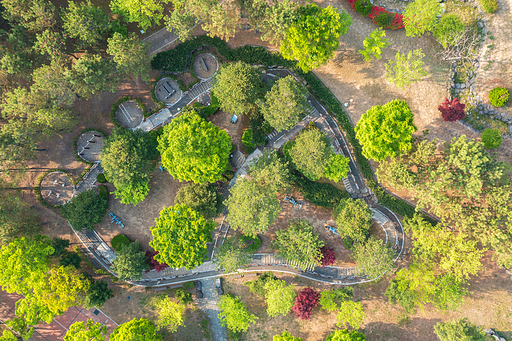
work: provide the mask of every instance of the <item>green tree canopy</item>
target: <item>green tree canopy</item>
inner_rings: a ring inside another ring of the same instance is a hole
[[[337,214],[336,220],[337,224],[340,228],[338,230],[342,238],[347,237],[351,238],[356,243],[364,242],[372,224],[372,212],[364,200],[360,199],[354,200],[349,198],[341,201],[335,211]]]
[[[420,36],[425,33],[433,31],[438,21],[437,16],[442,13],[441,4],[436,0],[415,0],[406,6],[403,16],[403,20],[405,27],[407,36]]]
[[[2,0],[1,2],[4,9],[2,12],[2,16],[12,24],[17,23],[29,31],[39,31],[52,26],[55,24],[55,7],[51,2],[43,0]]]
[[[111,135],[106,138],[100,156],[101,163],[107,178],[116,188],[116,196],[121,198],[121,203],[131,203],[135,205],[142,201],[149,191],[149,183],[151,175],[155,168],[155,159],[158,154],[151,136],[141,130],[133,131],[122,127],[114,130]],[[143,187],[142,196],[132,197],[132,188],[138,189]]]
[[[391,248],[389,244],[384,244],[382,240],[372,235],[366,242],[357,244],[353,253],[353,257],[357,264],[358,273],[361,274],[367,275],[369,279],[373,279],[393,269],[394,265],[395,252]]]
[[[84,229],[93,230],[96,224],[101,223],[108,207],[108,202],[94,190],[92,189],[79,194],[72,198],[70,202],[61,207],[60,211],[63,217],[68,220],[75,230],[80,231]]]
[[[81,321],[73,323],[69,328],[64,337],[64,341],[105,341],[108,335],[107,331],[107,327],[101,323],[95,323],[90,318],[87,322]]]
[[[122,15],[125,21],[130,23],[135,22],[141,30],[146,30],[154,24],[159,25],[161,19],[162,19],[165,6],[171,0],[112,0],[110,3],[110,8],[114,14],[115,13]]]
[[[213,182],[220,180],[228,165],[231,148],[231,139],[227,133],[211,123],[204,120],[194,111],[179,116],[164,127],[164,133],[158,139],[158,149],[162,157],[162,163],[166,170],[175,178],[181,181],[192,181],[196,183]]]
[[[173,29],[178,38],[182,41],[186,41],[192,37],[192,30],[198,21],[195,16],[186,11],[185,4],[175,1],[177,2],[173,2],[174,9],[169,15],[164,17],[164,21],[167,29],[170,33]]]
[[[68,7],[63,10],[62,14],[63,26],[64,30],[69,37],[77,39],[79,46],[86,48],[90,46],[96,46],[103,41],[109,31],[110,21],[109,15],[102,9],[104,8],[94,6],[89,0],[85,1],[87,2],[77,3],[68,0]]]
[[[353,291],[352,287],[342,287],[342,288],[323,291],[321,292],[321,296],[319,302],[323,309],[325,309],[330,312],[334,312],[340,309],[341,305],[344,301],[349,300],[353,297]]]
[[[298,9],[300,18],[289,26],[287,30],[286,37],[280,46],[280,50],[284,58],[298,61],[297,66],[306,72],[322,65],[326,64],[328,60],[334,56],[334,52],[338,48],[340,36],[347,33],[353,21],[348,13],[343,9],[340,15],[337,10],[331,6],[322,9],[315,4],[309,4]]]
[[[123,246],[120,251],[116,251],[116,258],[112,262],[112,269],[117,275],[121,280],[137,280],[142,278],[142,271],[148,268],[146,261],[145,252],[141,251],[139,242],[135,242]]]
[[[386,72],[386,80],[390,83],[394,83],[400,90],[415,83],[429,74],[423,67],[424,65],[423,59],[424,55],[421,49],[408,51],[408,55],[397,52],[394,60],[390,60],[385,64]]]
[[[286,0],[281,1],[273,0],[269,3],[264,0],[253,0],[249,9],[248,7],[250,25],[263,32],[261,39],[267,41],[278,47],[285,38],[287,30],[291,24],[295,22],[300,17],[297,10],[298,4],[292,1]]]
[[[347,329],[343,329],[341,330],[337,330],[335,331],[331,334],[327,336],[326,341],[364,341],[366,340],[365,335],[357,331],[348,331]]]
[[[94,307],[101,308],[106,301],[113,297],[114,297],[113,290],[108,288],[108,284],[106,281],[102,281],[92,280],[88,291],[83,304],[84,308],[89,309]]]
[[[396,156],[411,149],[412,147],[412,135],[417,129],[413,123],[413,115],[405,101],[394,100],[382,106],[374,106],[365,113],[355,127],[356,137],[363,146],[363,156],[379,161],[383,161],[387,158]]]
[[[324,133],[317,129],[313,128],[302,131],[295,141],[290,151],[291,160],[295,167],[313,182],[317,180],[324,175],[325,169],[329,162],[333,153],[328,139]]]
[[[253,314],[248,311],[245,305],[242,301],[240,297],[234,297],[228,294],[221,296],[218,306],[222,310],[219,314],[219,318],[222,326],[227,326],[231,331],[236,332],[246,332],[251,324],[249,323],[254,323],[258,318]]]
[[[8,32],[5,40],[5,44],[0,47],[0,68],[11,74],[28,79],[33,69],[41,64],[41,59],[36,51],[34,51],[34,36],[22,27],[15,24]]]
[[[116,328],[114,330],[110,336],[110,341],[142,341],[140,340],[149,341],[162,341],[162,336],[157,334],[157,331],[154,323],[146,319],[141,318],[139,319],[133,319],[130,321],[120,325]]]
[[[155,306],[158,312],[158,317],[157,326],[159,329],[166,328],[171,332],[176,332],[179,326],[184,326],[183,315],[185,310],[185,306],[181,304],[175,302],[171,300],[167,297],[163,297],[156,302]]]
[[[309,108],[307,100],[308,93],[304,86],[296,81],[293,76],[290,75],[275,82],[270,91],[265,94],[265,102],[260,104],[260,110],[263,114],[266,121],[278,131],[289,129],[299,122],[306,113]]]
[[[182,204],[188,206],[202,215],[207,219],[213,218],[221,212],[222,206],[222,197],[215,185],[206,183],[201,184],[189,183],[179,188],[175,198],[175,204]]]
[[[0,341],[17,341],[18,339],[12,332],[7,329],[4,329],[2,334],[0,337]]]
[[[293,336],[289,333],[288,332],[284,332],[280,335],[276,335],[273,337],[273,341],[303,341],[302,338]]]
[[[215,82],[213,87],[213,91],[218,99],[222,109],[230,113],[239,115],[246,114],[254,107],[256,100],[260,97],[262,85],[262,82],[257,71],[251,65],[241,62],[224,64],[215,77]]]
[[[127,76],[134,79],[140,77],[144,82],[149,82],[151,68],[150,66],[149,45],[146,43],[140,40],[136,34],[132,32],[126,37],[117,32],[112,36],[114,37],[108,39],[108,46],[106,52],[111,55],[113,55],[113,59],[116,64],[117,71],[120,72],[123,77]]]
[[[40,54],[40,55],[47,56],[52,60],[58,59],[62,57],[66,54],[66,39],[68,38],[58,31],[54,31],[50,29],[45,30],[36,34],[36,41],[34,45],[34,50]]]
[[[156,219],[156,225],[150,228],[153,238],[149,245],[159,252],[154,258],[159,262],[167,264],[174,268],[179,268],[184,266],[189,270],[200,265],[207,260],[207,243],[212,241],[211,233],[215,227],[214,221],[207,220],[197,212],[185,205],[176,205],[173,207],[164,207],[160,213],[160,217]]]
[[[71,84],[67,78],[66,73],[68,69],[62,59],[56,59],[51,61],[51,64],[46,64],[34,70],[32,77],[33,83],[30,89],[32,93],[42,98],[48,98],[50,102],[55,105],[69,107],[73,106],[76,97]]]
[[[309,265],[319,266],[321,263],[322,254],[320,250],[325,244],[314,231],[314,227],[307,221],[302,219],[298,219],[291,222],[288,228],[276,231],[276,237],[273,241],[272,245],[277,250],[277,254],[283,258],[293,262],[297,262],[304,271]]]
[[[116,92],[119,81],[119,76],[115,71],[115,64],[113,60],[107,58],[103,58],[97,54],[93,55],[89,54],[85,54],[79,59],[74,62],[71,69],[67,72],[67,76],[76,94],[87,99],[88,99],[95,94],[100,94],[104,91]]]
[[[271,317],[275,317],[281,314],[285,316],[290,312],[294,304],[294,300],[296,296],[293,285],[287,286],[285,281],[273,279],[266,282],[264,286],[265,298],[267,305],[267,314]]]
[[[454,320],[450,320],[446,322],[438,322],[434,327],[434,331],[441,341],[482,341],[487,340],[486,335],[482,328],[472,323],[466,318],[461,318]]]
[[[11,241],[15,238],[24,236],[28,237],[32,237],[40,231],[40,219],[35,210],[31,209],[28,204],[22,200],[19,192],[11,192],[7,193],[4,191],[0,197],[0,242],[4,243]]]
[[[333,181],[338,182],[343,178],[346,178],[350,170],[349,166],[350,158],[345,157],[339,154],[333,153],[329,161],[325,167],[324,174],[325,177]]]
[[[370,35],[363,40],[364,50],[357,51],[362,54],[366,62],[371,62],[371,55],[374,55],[377,60],[380,60],[382,57],[382,51],[386,48],[391,44],[389,39],[385,38],[386,34],[381,26],[370,33]]]
[[[359,329],[365,317],[365,314],[361,302],[355,302],[351,300],[347,300],[342,302],[339,308],[339,311],[337,315],[337,327],[345,327],[349,326],[355,329]]]
[[[233,272],[239,269],[248,267],[250,263],[251,256],[248,252],[238,236],[232,236],[225,239],[222,245],[216,255],[217,259],[215,262],[218,267],[222,269],[226,272]]]

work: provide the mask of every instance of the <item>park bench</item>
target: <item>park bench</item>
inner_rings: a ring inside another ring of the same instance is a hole
[[[287,201],[294,205],[294,206],[299,208],[300,210],[302,207],[302,203],[297,202],[293,197],[288,197],[290,196],[285,195],[285,199],[284,197],[283,201]]]
[[[330,232],[337,235],[340,235],[336,227],[330,226],[326,226],[328,225],[324,226],[325,229]]]
[[[122,223],[120,219],[111,212],[109,214],[111,218],[112,218],[111,223],[114,223],[119,225],[123,228],[125,227],[123,223]]]

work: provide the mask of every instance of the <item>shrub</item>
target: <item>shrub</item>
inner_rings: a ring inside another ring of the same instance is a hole
[[[70,241],[66,239],[58,238],[59,237],[52,239],[52,243],[51,245],[55,252],[51,255],[54,257],[58,257],[64,253],[65,251],[66,253],[66,248],[70,245]]]
[[[296,170],[292,170],[291,173],[292,180],[296,189],[303,194],[304,198],[314,204],[322,207],[331,208],[336,207],[342,199],[349,198],[348,192],[340,190],[327,183],[320,183],[314,182],[308,179]]]
[[[444,102],[437,108],[441,113],[444,120],[448,122],[453,122],[462,119],[464,119],[466,115],[464,110],[465,108],[465,104],[461,103],[459,99],[455,98],[450,101],[446,98]]]
[[[287,142],[286,142],[283,147],[283,154],[287,160],[291,161],[290,151],[295,143],[295,140],[291,140]]]
[[[482,7],[486,13],[493,13],[497,11],[498,9],[498,2],[495,0],[479,0],[479,2]]]
[[[64,218],[67,219],[74,229],[80,231],[84,229],[88,229],[93,230],[95,225],[102,222],[103,218],[106,214],[108,206],[108,202],[94,190],[90,190],[83,192],[76,196],[68,203],[61,207],[61,213]]]
[[[464,30],[464,26],[460,18],[457,14],[451,13],[442,17],[434,29],[434,35],[438,42],[445,48],[449,45],[454,45],[455,41],[454,38]]]
[[[317,292],[310,288],[306,288],[300,291],[298,295],[295,299],[295,304],[292,308],[292,312],[294,312],[296,317],[300,318],[302,320],[306,320],[311,317],[311,313],[312,308],[317,306],[320,296]]]
[[[508,101],[510,97],[510,93],[508,89],[501,87],[497,87],[493,89],[492,89],[489,95],[489,99],[492,105],[496,106],[497,107],[501,107],[505,105]]]
[[[258,276],[257,280],[245,282],[244,285],[245,286],[249,287],[251,293],[256,293],[263,296],[265,292],[264,288],[266,283],[271,281],[278,280],[278,279],[272,272],[268,271],[259,276]]]
[[[156,255],[160,252],[156,251],[151,251],[147,250],[145,255],[146,259],[146,261],[150,267],[150,269],[154,269],[158,272],[170,266],[166,265],[168,264],[158,262],[154,257]]]
[[[370,2],[367,0],[357,0],[355,4],[355,10],[359,13],[366,17],[367,16],[371,13],[372,6]]]
[[[321,267],[332,265],[336,262],[336,257],[334,251],[334,249],[330,248],[326,247],[328,246],[323,246],[320,250],[322,254],[321,265]]]
[[[242,143],[244,146],[251,147],[255,147],[253,142],[252,141],[252,129],[246,129],[243,134],[242,137]]]
[[[390,12],[384,8],[379,6],[373,6],[371,13],[369,16],[375,24],[381,27],[394,30],[399,29],[404,27],[403,21],[403,17],[401,14]],[[385,12],[386,16],[383,15]]]
[[[99,173],[97,176],[97,181],[100,183],[106,183],[107,181],[105,175],[103,173]]]
[[[107,188],[105,187],[107,186],[100,186],[99,189],[99,194],[106,202],[108,199],[108,197],[109,193]]]
[[[387,12],[381,12],[376,18],[376,24],[380,26],[381,27],[386,27],[390,24],[391,20],[391,19]]]
[[[481,138],[484,145],[486,149],[493,149],[498,148],[501,144],[503,140],[503,139],[499,130],[490,128],[484,130],[481,135]]]
[[[118,234],[120,235],[115,236],[111,241],[112,248],[116,251],[120,251],[123,246],[131,244],[128,238],[123,234]]]
[[[82,261],[80,257],[77,253],[73,252],[69,252],[65,251],[62,255],[62,256],[59,260],[59,265],[66,267],[67,266],[72,266],[76,268],[76,269],[80,269],[81,267],[81,261]]]
[[[192,300],[193,302],[192,293],[186,291],[182,288],[178,288],[175,293],[175,297],[181,304],[186,305],[192,302]]]
[[[218,191],[216,185],[205,183],[201,184],[189,183],[180,188],[177,193],[175,199],[175,204],[183,204],[193,209],[202,215],[207,219],[213,218],[221,212],[222,208],[222,196]]]
[[[229,181],[234,177],[234,173],[233,170],[228,169],[224,174],[224,177]]]
[[[241,237],[241,238],[246,248],[247,252],[252,253],[256,252],[259,247],[260,247],[261,243],[261,241],[259,237],[257,235],[256,237],[246,236],[245,235]]]

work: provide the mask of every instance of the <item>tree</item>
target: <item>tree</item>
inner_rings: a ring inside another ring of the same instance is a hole
[[[19,192],[15,192],[5,193],[4,191],[0,197],[0,242],[4,243],[9,242],[18,237],[24,236],[31,237],[38,233],[40,230],[40,218],[34,210],[30,209],[29,205],[22,200]]]
[[[265,285],[269,282],[278,280],[278,279],[271,271],[267,271],[261,275],[259,275],[255,281],[249,281],[244,283],[244,285],[249,287],[251,293],[256,293],[263,296],[265,295]]]
[[[154,24],[158,25],[163,16],[164,7],[170,0],[114,0],[110,2],[110,8],[114,14],[115,13],[122,15],[124,20],[130,23],[135,22],[141,30],[146,30]]]
[[[434,327],[434,331],[441,341],[482,341],[486,340],[486,335],[482,328],[472,323],[466,318],[461,318],[456,320],[450,320],[446,322],[438,322]]]
[[[338,182],[343,178],[346,178],[350,170],[349,165],[350,159],[339,154],[333,153],[328,163],[325,167],[324,174],[325,177],[333,181]]]
[[[391,83],[394,83],[398,88],[403,90],[404,88],[413,84],[420,80],[424,77],[428,75],[428,73],[423,67],[424,63],[422,59],[424,56],[421,49],[409,51],[407,55],[398,52],[395,56],[395,60],[390,60],[385,64],[386,72],[386,80]]]
[[[156,329],[154,323],[146,319],[140,318],[142,319],[133,319],[130,321],[120,325],[116,328],[114,330],[110,336],[110,341],[137,341],[141,340],[148,341],[162,341],[162,336],[157,334]]]
[[[350,198],[341,201],[335,211],[338,215],[336,219],[337,224],[340,228],[338,230],[342,238],[348,237],[357,243],[364,242],[372,224],[372,212],[364,200],[360,199],[354,200]]]
[[[87,99],[88,99],[95,94],[101,94],[101,92],[106,91],[115,92],[119,82],[119,77],[115,70],[115,65],[112,59],[104,58],[97,54],[93,55],[89,54],[85,54],[79,59],[75,61],[71,68],[66,74],[76,94]]]
[[[39,54],[44,56],[48,55],[51,60],[56,60],[60,58],[65,54],[66,46],[66,36],[59,32],[48,29],[40,33],[36,34],[36,41],[34,45],[34,50],[40,53]]]
[[[222,110],[238,115],[247,114],[253,108],[256,101],[260,96],[262,86],[262,82],[257,71],[251,65],[241,62],[229,63],[221,67],[215,78],[213,91],[218,99]]]
[[[248,311],[245,305],[242,301],[240,297],[234,297],[228,294],[221,296],[218,306],[222,312],[219,313],[219,317],[222,326],[226,326],[233,332],[246,332],[251,324],[249,323],[254,323],[258,318],[253,314]]]
[[[80,269],[81,267],[81,262],[82,260],[79,255],[75,252],[71,252],[65,251],[59,260],[59,265],[66,267],[67,266],[72,266],[76,269]]]
[[[356,137],[363,146],[362,152],[365,157],[373,159],[380,162],[389,157],[394,157],[412,148],[412,135],[417,129],[413,123],[413,115],[405,101],[394,100],[382,106],[374,106],[365,113],[355,127]]]
[[[290,151],[291,160],[295,167],[308,178],[314,182],[324,175],[325,168],[329,162],[333,152],[328,139],[324,133],[314,127],[313,129],[308,129],[300,133]]]
[[[357,331],[353,331],[349,332],[346,328],[342,330],[337,330],[335,331],[331,334],[327,336],[326,341],[364,341],[366,340],[365,335]]]
[[[20,26],[16,25],[10,29],[5,40],[5,44],[0,49],[1,55],[0,64],[0,68],[4,70],[9,74],[13,74],[19,77],[23,77],[28,79],[33,69],[34,68],[41,64],[41,58],[38,58],[38,54],[34,50],[34,36]]]
[[[29,31],[39,31],[52,26],[55,24],[55,7],[51,2],[43,0],[3,0],[2,5],[4,8],[2,15],[5,19],[12,23],[16,22]]]
[[[77,39],[79,44],[82,48],[86,48],[90,46],[97,46],[104,40],[106,35],[109,31],[110,21],[110,16],[100,7],[96,7],[88,0],[86,2],[78,3],[71,1],[68,2],[68,7],[62,11],[63,29],[69,37]]]
[[[319,302],[323,309],[325,309],[330,312],[334,312],[339,310],[343,302],[349,300],[353,297],[353,289],[350,287],[345,287],[347,288],[334,289],[323,291],[322,290]]]
[[[296,81],[293,76],[290,75],[275,82],[270,91],[265,94],[265,102],[260,104],[260,109],[263,114],[266,121],[278,131],[288,130],[301,120],[306,113],[309,106],[307,99],[308,93],[304,86]]]
[[[395,253],[388,244],[385,245],[380,239],[372,235],[365,243],[356,244],[353,257],[357,264],[358,273],[366,275],[370,279],[374,279],[380,276],[386,272],[392,270],[394,266],[394,261]]]
[[[299,12],[300,18],[289,26],[287,30],[286,36],[280,47],[280,50],[284,58],[298,61],[297,65],[303,72],[307,72],[326,63],[333,56],[339,45],[339,40],[340,36],[348,32],[349,28],[353,21],[348,13],[343,9],[340,15],[337,10],[331,6],[322,9],[315,4],[309,4],[299,8]]]
[[[164,127],[164,133],[158,139],[158,149],[162,157],[162,164],[169,173],[175,178],[181,181],[192,181],[196,183],[213,182],[222,179],[222,175],[228,167],[231,148],[231,139],[227,133],[211,123],[204,120],[194,111],[189,113],[181,115]]]
[[[33,83],[30,89],[33,94],[49,99],[51,103],[57,106],[68,107],[73,106],[76,97],[71,84],[66,76],[67,69],[62,59],[51,60],[51,64],[46,64],[34,70],[32,77]]]
[[[75,230],[80,231],[84,229],[93,230],[96,224],[101,223],[108,207],[108,202],[94,190],[88,190],[74,197],[67,203],[61,207],[60,211],[63,217],[68,220]]]
[[[164,298],[158,300],[155,305],[158,311],[158,318],[157,326],[159,329],[166,328],[171,332],[176,332],[179,326],[184,325],[183,316],[185,306],[175,302],[166,297],[162,297]]]
[[[147,268],[145,257],[145,253],[140,250],[140,245],[137,241],[129,244],[122,247],[121,250],[116,252],[116,258],[112,262],[112,269],[117,275],[121,280],[128,280],[133,281],[142,278],[142,271]]]
[[[226,272],[233,272],[239,269],[245,268],[249,266],[251,258],[251,254],[247,252],[245,248],[242,244],[238,236],[231,236],[224,240],[224,242],[217,253],[217,261],[215,262],[218,267],[222,269]]]
[[[54,250],[52,257],[55,258],[59,257],[66,252],[67,247],[69,247],[70,243],[71,242],[67,239],[63,239],[56,237],[51,241],[51,245]]]
[[[503,138],[499,130],[498,129],[494,129],[488,128],[483,131],[481,135],[481,139],[486,149],[494,149],[498,148],[501,144],[503,140]]]
[[[341,303],[337,317],[337,327],[345,327],[349,325],[354,329],[359,329],[365,317],[365,314],[361,302],[355,302],[351,300],[346,300]]]
[[[17,341],[18,339],[12,332],[7,329],[4,329],[2,335],[1,337],[0,335],[0,341]]]
[[[194,28],[198,21],[196,17],[188,12],[184,9],[185,5],[176,1],[174,4],[175,8],[169,15],[164,17],[164,21],[167,29],[170,33],[173,30],[180,40],[183,42],[190,39],[192,36],[192,29]]]
[[[28,130],[26,125],[21,121],[14,120],[0,127],[0,159],[5,165],[25,161],[34,157],[35,155],[35,146],[36,138],[33,133]]]
[[[454,98],[449,101],[447,97],[444,102],[437,108],[441,113],[444,120],[448,122],[453,122],[462,119],[464,119],[466,115],[464,111],[466,105],[462,103],[461,104],[459,98]]]
[[[176,205],[173,207],[164,207],[160,213],[160,217],[156,219],[156,225],[151,228],[151,232],[154,239],[148,244],[160,253],[154,256],[157,261],[167,264],[174,268],[179,268],[184,266],[189,270],[200,265],[207,260],[207,243],[212,241],[211,233],[215,227],[214,221],[207,220],[197,212],[185,205]]]
[[[220,213],[222,205],[221,196],[214,185],[206,183],[201,184],[189,183],[179,188],[175,198],[175,204],[182,204],[188,206],[202,215],[207,219],[213,218]]]
[[[231,195],[227,199],[224,204],[229,207],[228,216],[228,220],[231,226],[246,235],[254,236],[258,233],[264,233],[271,226],[281,210],[276,193],[269,186],[261,186],[258,182],[253,179],[248,179],[239,179],[230,190]]]
[[[269,6],[265,0],[254,0],[251,4],[249,19],[250,25],[263,32],[261,39],[270,42],[272,45],[279,46],[285,38],[287,30],[291,24],[295,22],[299,17],[296,3],[288,0],[281,1],[271,1]]]
[[[64,337],[64,341],[105,341],[108,335],[107,331],[107,327],[101,323],[94,323],[94,321],[90,319],[86,321],[88,322],[81,321],[73,323],[69,328]]]
[[[149,46],[148,44],[140,40],[134,32],[132,32],[126,37],[116,32],[113,37],[108,39],[108,46],[106,51],[108,54],[113,55],[113,59],[116,64],[117,71],[121,73],[123,77],[127,76],[133,79],[140,77],[144,82],[149,82],[151,67],[150,67]]]
[[[325,243],[320,239],[318,235],[313,232],[314,228],[308,221],[302,219],[298,219],[293,222],[290,222],[289,228],[276,231],[276,237],[272,243],[272,246],[276,249],[279,256],[292,262],[297,262],[304,271],[309,265],[317,266],[321,264],[321,255],[320,249]]]
[[[415,0],[406,6],[403,16],[403,23],[404,21],[407,36],[415,37],[416,36],[420,36],[425,33],[434,31],[436,25],[438,20],[437,17],[442,14],[442,10],[438,1],[434,0]]]
[[[108,288],[108,283],[105,281],[100,281],[92,280],[87,294],[83,303],[83,308],[90,309],[94,307],[101,308],[106,301],[114,297],[113,290]]]
[[[370,33],[370,35],[363,40],[364,50],[357,51],[362,54],[366,62],[371,62],[371,55],[374,55],[377,60],[381,59],[382,50],[388,47],[391,43],[389,39],[385,38],[386,34],[381,26]]]
[[[453,13],[443,15],[439,21],[436,25],[433,33],[439,43],[446,49],[449,45],[453,45],[457,36],[461,34],[464,30],[464,25],[462,21],[458,15]]]
[[[267,314],[271,317],[275,317],[281,314],[285,316],[290,312],[294,304],[294,299],[296,295],[294,291],[294,285],[287,286],[285,281],[279,280],[270,280],[265,283],[264,288],[265,296],[265,300],[267,304]]]
[[[317,306],[319,299],[320,295],[311,288],[306,288],[301,290],[295,299],[295,304],[292,308],[292,312],[294,312],[296,317],[302,320],[306,320],[310,318],[312,313],[312,308]]]
[[[133,131],[122,127],[114,130],[111,135],[106,138],[100,156],[101,163],[104,170],[105,175],[116,188],[116,196],[121,198],[121,202],[126,204],[131,203],[135,205],[142,201],[149,191],[149,183],[151,175],[155,168],[155,160],[158,154],[151,136],[141,130]],[[141,191],[141,195],[135,198],[132,194],[132,189],[147,189],[147,191]]]
[[[273,341],[303,341],[302,338],[293,336],[289,333],[288,332],[284,332],[280,335],[276,335],[273,337]]]

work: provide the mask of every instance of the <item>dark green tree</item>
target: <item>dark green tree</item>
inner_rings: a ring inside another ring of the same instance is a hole
[[[101,281],[93,280],[86,295],[85,299],[83,303],[83,308],[90,309],[94,307],[101,308],[106,301],[114,296],[113,290],[108,288],[108,283],[105,281]]]
[[[41,229],[40,224],[40,218],[33,209],[30,208],[29,205],[22,200],[19,192],[4,192],[0,195],[0,241],[4,243],[12,240],[15,238],[23,236],[31,237],[38,233]]]
[[[95,94],[100,94],[104,91],[116,92],[119,81],[119,76],[115,71],[115,64],[113,60],[107,58],[103,58],[99,55],[84,54],[80,59],[75,61],[71,68],[66,74],[76,94],[87,99],[88,99]]]
[[[109,30],[110,18],[108,14],[100,7],[95,6],[88,0],[86,2],[78,3],[71,1],[68,2],[68,7],[62,11],[63,28],[66,34],[71,38],[77,39],[79,46],[85,48],[98,45],[103,41],[104,41]]]
[[[149,82],[151,69],[150,65],[149,46],[148,44],[140,40],[136,34],[132,32],[126,37],[116,32],[113,37],[108,39],[107,53],[113,56],[113,59],[116,64],[116,69],[125,77],[135,79],[139,77],[145,82]]]
[[[84,229],[93,230],[96,224],[101,223],[108,207],[108,202],[103,198],[94,190],[89,190],[79,194],[71,199],[72,200],[60,208],[61,213],[64,218],[68,220],[75,230],[80,231]]]
[[[116,196],[120,198],[122,203],[136,205],[143,200],[149,191],[149,182],[151,175],[155,168],[155,160],[158,154],[153,141],[150,135],[140,130],[133,131],[125,128],[118,128],[113,131],[111,135],[105,139],[100,158],[106,178],[116,187]],[[134,195],[133,189],[137,189],[138,195]]]
[[[216,255],[217,259],[215,262],[218,268],[222,269],[226,272],[233,272],[239,269],[245,268],[249,266],[251,258],[251,254],[248,252],[238,236],[232,236],[225,239],[222,245]]]
[[[67,247],[70,245],[70,241],[68,239],[64,239],[56,237],[52,240],[51,245],[54,250],[54,252],[51,257],[59,257],[65,252],[66,252]]]
[[[22,27],[16,25],[10,29],[5,40],[5,44],[1,45],[0,52],[0,68],[11,74],[27,79],[29,79],[33,69],[41,64],[41,58],[38,58],[38,54],[34,50],[34,37]]]
[[[336,220],[341,238],[348,237],[357,243],[364,242],[372,224],[372,213],[365,201],[361,199],[354,200],[350,198],[341,201],[335,211],[337,215]]]
[[[241,62],[229,63],[221,67],[218,73],[215,77],[215,81],[213,90],[220,103],[221,109],[233,114],[241,115],[246,114],[254,107],[256,101],[261,95],[262,82],[256,70],[251,65]]]
[[[222,208],[222,198],[215,185],[205,183],[201,184],[189,183],[181,187],[176,194],[175,201],[176,204],[183,204],[191,208],[201,214],[207,219],[213,218],[219,214]]]
[[[59,260],[59,265],[66,267],[67,266],[72,266],[77,269],[81,269],[81,262],[82,260],[80,256],[75,252],[71,252],[65,251],[61,256]]]
[[[141,251],[140,245],[138,241],[122,247],[121,250],[116,252],[116,257],[112,263],[112,269],[117,275],[121,280],[137,280],[142,278],[142,271],[148,268],[146,261],[145,252]]]
[[[55,7],[51,2],[43,0],[2,0],[1,2],[4,9],[2,12],[3,17],[12,23],[17,23],[30,31],[39,31],[52,26],[55,24]]]
[[[50,103],[59,107],[69,107],[73,106],[76,96],[70,83],[66,75],[68,69],[63,59],[55,59],[57,60],[52,60],[50,64],[45,64],[35,70],[32,75],[33,84],[30,89],[32,93],[44,98],[47,98]]]
[[[331,156],[333,152],[328,139],[325,134],[316,128],[313,128],[302,131],[296,139],[290,151],[290,154],[292,162],[298,170],[311,180],[315,181],[324,175],[325,169],[330,160]]]
[[[52,60],[58,59],[62,57],[66,54],[66,38],[68,38],[58,31],[48,29],[36,34],[36,41],[34,45],[34,50],[40,54],[40,55],[47,56]]]

